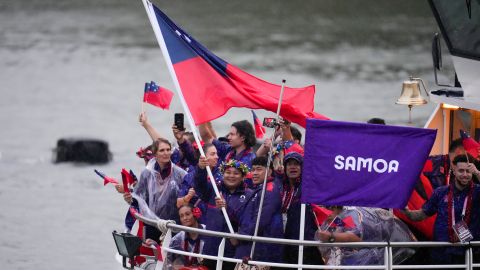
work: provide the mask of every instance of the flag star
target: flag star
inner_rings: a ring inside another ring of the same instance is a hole
[[[181,32],[179,30],[175,30],[175,32],[178,36],[182,36]]]
[[[184,35],[186,41],[190,43],[191,43],[191,40],[188,36]]]

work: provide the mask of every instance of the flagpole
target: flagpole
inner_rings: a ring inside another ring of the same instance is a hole
[[[144,113],[145,111],[144,107],[145,101],[146,96],[145,96],[148,90],[148,88],[150,88],[149,84],[150,83],[146,82],[144,87],[144,91],[141,105],[141,113]]]
[[[147,0],[142,0],[154,32],[158,43],[161,49],[169,71],[175,86],[175,89],[179,97],[180,101],[185,113],[187,120],[188,121],[196,143],[201,146],[198,134],[190,110],[189,110],[181,90],[180,85],[172,64],[165,42],[161,33],[161,31],[155,18],[153,18],[154,12],[151,2]],[[206,167],[208,176],[210,177],[212,186],[217,197],[221,197],[214,177],[212,176],[211,168],[208,166]],[[235,233],[232,226],[225,207],[222,207],[221,210],[227,224],[230,233]],[[203,147],[199,147],[199,151],[202,157],[205,157],[205,154],[202,148]]]
[[[265,175],[262,188],[262,193],[261,193],[259,209],[256,222],[254,233],[253,237],[257,236],[260,220],[262,213],[263,206],[265,193],[266,189],[267,181],[268,170],[270,169],[270,165],[272,161],[272,156],[274,139],[275,135],[275,128],[272,135],[271,136],[271,142],[269,151],[268,155],[267,164]],[[280,94],[279,101],[277,108],[276,117],[276,123],[280,122],[279,121],[279,115],[283,98],[283,95],[286,81],[284,78],[282,81]],[[254,241],[253,240],[250,256],[250,258],[253,258],[255,247],[256,242]]]

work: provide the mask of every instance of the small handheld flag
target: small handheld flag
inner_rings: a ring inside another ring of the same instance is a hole
[[[336,216],[333,221],[330,225],[330,227],[334,228],[338,226],[338,227],[351,228],[355,228],[355,224],[353,218],[350,216],[348,216],[343,219],[339,218],[341,217]]]
[[[261,139],[264,137],[266,131],[262,124],[253,110],[251,110],[253,117],[254,126],[255,130],[256,138]]]
[[[125,194],[126,193],[130,193],[129,188],[129,183],[131,183],[132,182],[131,177],[129,173],[129,172],[124,169],[123,168],[121,172],[122,178],[122,180]]]
[[[173,92],[165,88],[157,86],[155,82],[151,81],[150,83],[145,83],[143,102],[145,102],[163,109],[169,109],[170,104],[173,97]]]
[[[95,169],[94,172],[104,180],[104,186],[108,184],[109,183],[114,184],[114,185],[118,184],[118,181],[115,179],[107,176],[101,172]]]
[[[318,228],[319,227],[325,222],[325,221],[332,213],[332,211],[314,204],[311,204],[312,210],[315,217],[315,222]]]
[[[464,147],[466,152],[475,158],[478,158],[478,151],[480,148],[480,144],[477,142],[472,138],[470,136],[466,131],[462,130],[460,130],[460,135],[462,139],[463,148]]]
[[[129,173],[131,182],[128,184],[132,184],[131,185],[138,181],[138,179],[132,170],[130,170]]]
[[[138,214],[138,212],[134,207],[130,207],[129,209],[129,213],[135,218],[136,218],[136,215],[134,214]]]

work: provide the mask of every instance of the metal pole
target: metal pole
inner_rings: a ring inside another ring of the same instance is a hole
[[[300,225],[300,235],[299,240],[302,241],[304,240],[304,234],[305,222],[306,206],[305,204],[301,204],[301,208]],[[303,264],[303,251],[304,247],[303,245],[299,245],[298,260],[298,264],[301,265]],[[302,269],[300,266],[298,269]]]
[[[217,254],[217,259],[216,270],[222,270],[223,264],[223,260],[218,258],[219,257],[223,258],[224,256],[225,242],[229,240],[225,239],[227,238],[223,238],[219,246],[218,252]]]
[[[178,79],[174,70],[173,65],[160,29],[156,21],[154,11],[151,2],[147,0],[142,0],[151,24],[159,45],[161,49],[171,76],[175,86],[175,89],[178,95],[193,134],[197,145],[201,146],[198,136],[196,128],[194,124],[193,118],[189,110],[183,95],[179,84]],[[221,197],[215,181],[209,166],[206,167],[208,175],[212,180],[211,183],[215,193],[217,197]],[[221,209],[230,232],[230,233],[234,233],[234,231],[225,208],[226,207],[222,207]],[[199,151],[202,157],[205,157],[202,147],[199,147]]]
[[[258,232],[259,225],[263,207],[264,199],[266,188],[268,171],[270,167],[270,165],[272,161],[273,144],[275,135],[275,128],[272,135],[271,134],[271,139],[272,143],[271,143],[269,151],[268,156],[266,171],[263,183],[261,196],[260,200],[259,211],[257,217],[254,233],[254,236],[257,236]],[[276,118],[277,124],[279,120],[279,115],[283,98],[284,89],[286,81],[285,78],[282,82],[280,94],[279,101],[277,108]],[[253,259],[254,252],[256,243],[257,242],[253,241],[250,256],[251,259]]]

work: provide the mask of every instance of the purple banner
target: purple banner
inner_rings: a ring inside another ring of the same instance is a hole
[[[325,205],[358,206],[390,208],[401,208],[405,207],[435,140],[436,130],[416,128],[343,122],[308,119],[307,123],[305,143],[305,152],[302,183],[302,202]]]

